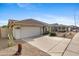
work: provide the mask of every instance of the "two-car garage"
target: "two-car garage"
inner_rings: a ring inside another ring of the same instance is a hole
[[[29,37],[38,36],[43,33],[42,28],[40,27],[21,27],[19,28],[14,28],[13,31],[13,35],[15,39],[20,39]]]

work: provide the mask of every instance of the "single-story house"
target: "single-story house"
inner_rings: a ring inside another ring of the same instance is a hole
[[[53,23],[55,24],[50,24],[51,30],[51,32],[66,32],[75,31],[79,32],[79,27],[77,26],[70,25],[70,26],[65,25],[61,24]]]
[[[47,28],[48,24],[37,20],[31,19],[26,19],[19,21],[10,19],[8,24],[10,28],[11,26],[12,30],[13,36],[15,39],[21,39],[29,37],[38,36],[43,34],[48,31]]]
[[[79,32],[79,27],[77,26],[75,26],[71,25],[70,27],[69,25],[70,31],[75,31]]]
[[[54,23],[56,24],[50,24],[51,30],[53,32],[64,32],[68,31],[68,26],[60,24]]]

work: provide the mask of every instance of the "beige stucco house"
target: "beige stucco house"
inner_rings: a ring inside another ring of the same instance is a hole
[[[15,39],[21,39],[29,37],[38,36],[44,34],[46,31],[47,33],[47,28],[48,24],[43,22],[32,19],[26,19],[19,21],[10,19],[8,24],[10,28],[11,26],[12,30],[13,36]]]

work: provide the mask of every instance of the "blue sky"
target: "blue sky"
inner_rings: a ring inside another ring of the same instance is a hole
[[[22,20],[25,19],[31,18],[45,22],[50,24],[55,23],[63,24],[68,25],[74,25],[74,12],[76,16],[76,22],[79,27],[79,4],[77,3],[35,3],[37,4],[33,3],[0,3],[0,26],[4,25],[8,23],[8,19]]]

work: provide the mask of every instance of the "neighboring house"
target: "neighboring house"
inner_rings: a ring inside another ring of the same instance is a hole
[[[51,31],[54,32],[64,32],[68,31],[68,26],[60,24],[54,23],[56,24],[52,24],[50,25],[51,27]]]
[[[38,36],[44,34],[46,31],[47,33],[47,28],[48,24],[43,22],[32,19],[27,19],[19,21],[15,20],[11,20],[10,18],[8,25],[10,25],[8,26],[12,28],[13,36],[15,39],[21,39],[29,37]]]
[[[71,25],[70,27],[69,25],[70,31],[78,31],[79,33],[79,27],[77,26],[75,26]]]
[[[64,32],[77,31],[78,32],[79,31],[79,27],[77,26],[70,25],[70,26],[60,24],[54,23],[55,24],[50,24],[51,30],[53,32]]]

